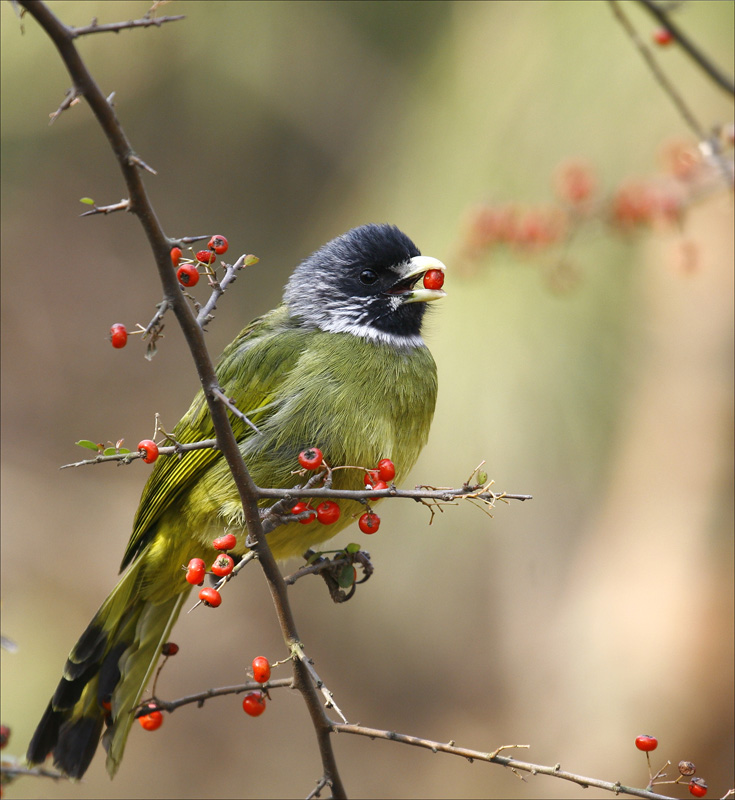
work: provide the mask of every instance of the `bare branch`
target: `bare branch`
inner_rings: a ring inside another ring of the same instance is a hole
[[[708,134],[699,122],[674,85],[668,78],[658,63],[650,47],[643,41],[622,9],[618,0],[608,0],[614,14],[643,57],[653,74],[656,80],[672,101],[686,123],[695,134],[699,142],[700,149],[705,157],[717,165],[728,188],[732,186],[732,170],[726,160],[722,156],[720,143],[717,136]]]
[[[676,88],[661,68],[651,49],[640,36],[622,9],[618,0],[608,0],[616,18],[620,23],[646,62],[658,83],[669,96],[684,120],[700,141],[707,138],[707,133],[702,127],[681,96]]]
[[[27,767],[20,765],[11,764],[4,761],[0,766],[0,774],[9,778],[14,778],[22,776],[46,777],[55,781],[62,780],[71,780],[68,776],[50,769],[39,766],[35,767]]]
[[[314,669],[312,661],[306,655],[301,644],[297,642],[292,645],[293,657],[303,665],[314,685],[322,694],[325,699],[325,707],[334,709],[343,721],[347,724],[347,719],[335,701],[333,693],[328,689]]]
[[[57,109],[48,116],[50,117],[49,124],[51,126],[64,110],[65,110],[79,102],[79,96],[75,88],[73,87],[67,91],[64,99]]]
[[[250,420],[244,413],[240,411],[234,403],[218,388],[213,391],[214,396],[224,404],[227,408],[230,411],[238,418],[246,423],[254,432],[259,434],[260,430]]]
[[[82,213],[79,217],[83,217],[100,214],[105,215],[119,211],[130,211],[130,201],[127,199],[123,199],[118,203],[105,206],[97,206],[95,203],[91,210]]]
[[[735,95],[735,85],[732,79],[717,67],[683,32],[672,20],[667,10],[653,0],[637,0],[668,32],[669,31],[682,48],[707,75],[722,89],[731,95]]]
[[[176,15],[157,18],[147,16],[139,19],[123,22],[103,24],[99,24],[95,17],[88,26],[73,28],[69,28],[72,38],[76,38],[87,35],[98,33],[112,32],[117,33],[123,30],[141,27],[145,28],[153,26],[160,28],[163,24],[178,21],[185,19],[185,15]]]
[[[225,274],[221,281],[209,280],[212,287],[212,293],[209,300],[201,308],[197,316],[197,322],[204,328],[212,318],[212,313],[216,307],[216,303],[230,285],[236,280],[238,271],[242,269],[250,263],[254,257],[249,255],[243,255],[232,265],[227,265],[225,269]]]
[[[259,689],[294,688],[293,679],[289,678],[270,680],[263,685],[254,681],[249,681],[243,684],[209,689],[170,701],[166,701],[156,697],[145,701],[146,709],[142,709],[142,714],[148,713],[152,710],[158,710],[172,712],[183,706],[196,703],[198,707],[203,706],[206,701],[215,697],[238,694]]]
[[[443,743],[391,731],[369,728],[360,725],[333,723],[332,730],[337,733],[347,733],[364,736],[374,739],[384,739],[427,749],[435,753],[440,752],[462,757],[470,761],[483,761],[503,765],[514,771],[551,776],[575,783],[585,788],[591,786],[617,794],[623,794],[653,800],[672,800],[669,797],[646,790],[625,786],[618,782],[611,782],[583,776],[562,770],[560,764],[549,766],[530,763],[499,755],[502,750],[529,746],[527,745],[505,745],[492,752],[484,752],[456,746],[454,742]]]

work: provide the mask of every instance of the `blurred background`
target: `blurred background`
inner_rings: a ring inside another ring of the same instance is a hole
[[[733,785],[733,195],[715,191],[689,211],[682,226],[621,238],[600,224],[568,249],[579,278],[567,292],[551,286],[536,259],[503,248],[468,265],[461,256],[467,210],[479,202],[549,203],[553,171],[568,156],[589,159],[608,191],[629,177],[657,172],[662,143],[689,133],[604,2],[210,2],[169,3],[159,13],[187,16],[165,27],[85,37],[78,46],[105,94],[114,91],[117,113],[139,155],[159,172],[144,179],[168,235],[225,234],[233,252],[260,256],[223,300],[207,337],[215,357],[247,321],[274,306],[295,263],[327,240],[365,222],[394,222],[448,267],[447,298],[432,313],[426,338],[439,366],[440,394],[431,439],[407,484],[460,485],[483,458],[498,490],[533,494],[532,502],[497,505],[492,518],[465,504],[435,516],[413,503],[383,503],[381,532],[369,539],[350,529],[334,542],[357,541],[371,553],[377,572],[347,605],[332,605],[321,581],[300,581],[291,591],[299,629],[317,668],[350,720],[490,752],[502,744],[530,744],[517,757],[643,788],[649,779],[644,757],[632,743],[641,732],[659,737],[652,764],[693,760],[716,798]],[[59,465],[84,457],[75,440],[136,442],[152,435],[155,411],[171,429],[197,389],[197,377],[172,318],[152,363],[135,337],[119,352],[106,339],[111,323],[147,323],[161,294],[154,266],[137,220],[125,214],[79,220],[82,196],[113,204],[126,194],[107,144],[83,101],[47,126],[70,83],[54,49],[30,17],[21,26],[10,4],[2,7],[2,632],[20,645],[17,654],[2,653],[2,722],[14,731],[5,753],[22,755],[62,671],[65,656],[113,585],[148,468],[141,462],[59,471]],[[156,734],[133,729],[121,771],[110,783],[99,753],[81,785],[24,779],[7,788],[6,797],[290,797],[308,794],[321,772],[307,711],[297,694],[280,691],[257,721],[246,716],[236,696],[178,710]],[[334,741],[343,779],[353,797],[576,797],[582,789],[555,779],[528,776],[525,783],[502,768],[347,735]],[[183,649],[163,673],[158,692],[165,698],[244,681],[253,656],[286,657],[264,581],[255,570],[229,586],[222,608],[182,615],[173,636]],[[673,46],[656,54],[705,127],[731,120],[732,103]],[[721,66],[733,61],[733,3],[684,3],[675,20]],[[143,16],[146,2],[53,2],[52,9],[66,23],[112,22]],[[622,4],[646,41],[656,25],[636,4]],[[697,254],[683,269],[682,248]]]

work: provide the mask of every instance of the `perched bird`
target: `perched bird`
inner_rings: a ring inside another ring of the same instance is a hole
[[[316,446],[330,465],[372,466],[389,457],[395,464],[397,482],[411,469],[426,441],[435,406],[437,386],[436,365],[420,334],[427,303],[443,296],[445,292],[422,285],[427,270],[445,270],[443,263],[422,255],[410,239],[393,225],[364,225],[335,238],[303,261],[294,271],[286,287],[282,304],[249,324],[224,351],[216,369],[220,386],[258,430],[233,416],[231,421],[244,460],[258,486],[289,488],[299,483],[297,454]],[[211,542],[225,531],[239,534],[235,554],[247,551],[243,510],[227,464],[218,449],[197,449],[178,457],[159,457],[143,491],[121,567],[122,577],[68,656],[63,675],[30,743],[26,759],[39,764],[52,752],[56,768],[77,779],[86,772],[102,736],[111,778],[119,767],[134,714],[190,588],[181,567],[197,556],[210,565],[217,554]],[[365,509],[358,501],[338,500],[342,515],[335,525],[287,523],[272,530],[267,540],[277,560],[301,554],[308,548],[332,537]],[[173,432],[182,444],[212,438],[215,431],[201,390]],[[333,489],[364,489],[363,471],[348,469],[333,472]]]

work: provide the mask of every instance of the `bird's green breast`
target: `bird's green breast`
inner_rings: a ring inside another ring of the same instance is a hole
[[[271,386],[256,399],[251,388],[244,391],[237,405],[254,419],[261,433],[243,435],[240,449],[255,482],[262,487],[290,487],[305,479],[291,473],[298,468],[297,453],[310,446],[320,447],[329,466],[374,467],[381,458],[391,458],[396,466],[396,482],[400,482],[411,469],[427,439],[435,405],[437,389],[436,365],[426,346],[399,349],[349,334],[278,328],[271,333],[246,344],[240,357],[234,351],[228,354],[229,359],[243,358],[258,375],[269,364]],[[199,539],[209,541],[213,531],[217,536],[228,522],[238,528],[242,516],[239,499],[224,458],[217,458],[183,500],[180,510]],[[277,559],[300,554],[310,545],[326,540],[364,511],[364,505],[354,501],[340,501],[342,516],[335,525],[289,523],[276,529],[268,537]],[[364,472],[357,469],[339,469],[334,472],[333,488],[364,489]],[[237,373],[234,362],[225,366],[231,375]],[[258,410],[265,400],[266,409],[260,414]],[[229,386],[227,394],[238,396]]]

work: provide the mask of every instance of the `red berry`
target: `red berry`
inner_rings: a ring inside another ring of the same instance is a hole
[[[234,567],[234,561],[232,557],[225,553],[221,553],[216,559],[212,565],[211,572],[218,577],[223,577],[231,573]]]
[[[112,346],[117,349],[123,348],[126,345],[128,336],[126,328],[123,324],[117,323],[111,326],[110,335]]]
[[[298,454],[298,461],[303,468],[309,470],[316,470],[321,466],[323,459],[323,455],[320,449],[316,448],[309,448]]]
[[[220,593],[212,587],[205,587],[199,591],[199,599],[209,606],[213,607],[217,607],[221,604],[222,600]]]
[[[208,247],[209,249],[214,251],[216,254],[221,255],[227,251],[228,247],[228,241],[223,235],[215,235],[209,240]]]
[[[664,28],[659,28],[651,35],[655,43],[661,46],[665,46],[670,45],[674,38],[672,34],[668,29]]]
[[[438,290],[442,288],[444,281],[444,274],[442,270],[435,269],[431,269],[424,274],[423,283],[424,287],[431,290]]]
[[[168,657],[176,655],[179,651],[179,647],[176,643],[172,642],[166,642],[162,647],[162,656]]]
[[[308,510],[312,512],[310,516],[304,519],[298,520],[301,524],[308,524],[312,522],[316,516],[316,512],[304,501],[299,501],[291,510],[292,514],[300,514]]]
[[[206,250],[201,250],[196,253],[196,257],[197,261],[206,264],[212,264],[216,260],[216,256],[213,252]]]
[[[388,487],[385,481],[380,480],[375,483],[372,486],[368,487],[375,491],[387,489]]]
[[[251,716],[256,717],[263,713],[265,709],[265,696],[263,692],[259,691],[253,691],[246,694],[243,700],[243,710]]]
[[[156,710],[138,718],[139,722],[144,729],[148,731],[154,731],[161,727],[163,723],[163,716],[162,712]]]
[[[648,735],[640,735],[635,740],[635,744],[638,749],[645,752],[649,752],[654,750],[657,748],[658,742],[655,737]]]
[[[0,725],[0,749],[2,749],[6,746],[8,742],[10,737],[11,731],[9,727],[5,725]]]
[[[253,676],[255,681],[259,683],[265,683],[269,680],[271,673],[271,668],[267,658],[260,656],[254,659],[252,663]]]
[[[199,272],[193,264],[184,264],[177,269],[177,279],[181,285],[191,287],[195,286],[199,280]]]
[[[172,263],[175,268],[178,266],[180,259],[182,255],[182,250],[178,247],[173,247],[170,252]]]
[[[690,793],[695,797],[700,798],[706,795],[708,787],[705,781],[702,778],[696,777],[692,778],[688,786]]]
[[[138,445],[137,450],[143,453],[142,459],[146,463],[152,463],[156,461],[159,455],[159,449],[156,443],[152,440],[144,439]]]
[[[596,178],[592,166],[586,161],[579,159],[571,159],[562,163],[555,173],[555,187],[557,195],[566,202],[576,205],[582,204],[594,194],[596,187]]]
[[[340,507],[335,501],[324,501],[317,506],[316,512],[318,521],[323,524],[327,525],[332,524],[338,520],[340,516]]]
[[[395,465],[391,460],[386,458],[379,461],[377,466],[378,468],[378,476],[379,480],[386,482],[393,480],[395,476]]]
[[[193,585],[200,585],[203,583],[206,572],[206,566],[204,561],[199,558],[192,558],[187,566],[186,581]]]
[[[374,469],[372,470],[366,470],[364,477],[364,482],[366,486],[372,488],[373,485],[378,482],[379,478],[379,469]]]
[[[212,545],[217,550],[225,551],[233,549],[238,541],[232,533],[228,533],[212,541]]]
[[[378,530],[380,523],[380,519],[377,514],[370,512],[365,512],[360,518],[358,524],[361,531],[366,534],[373,534]]]

